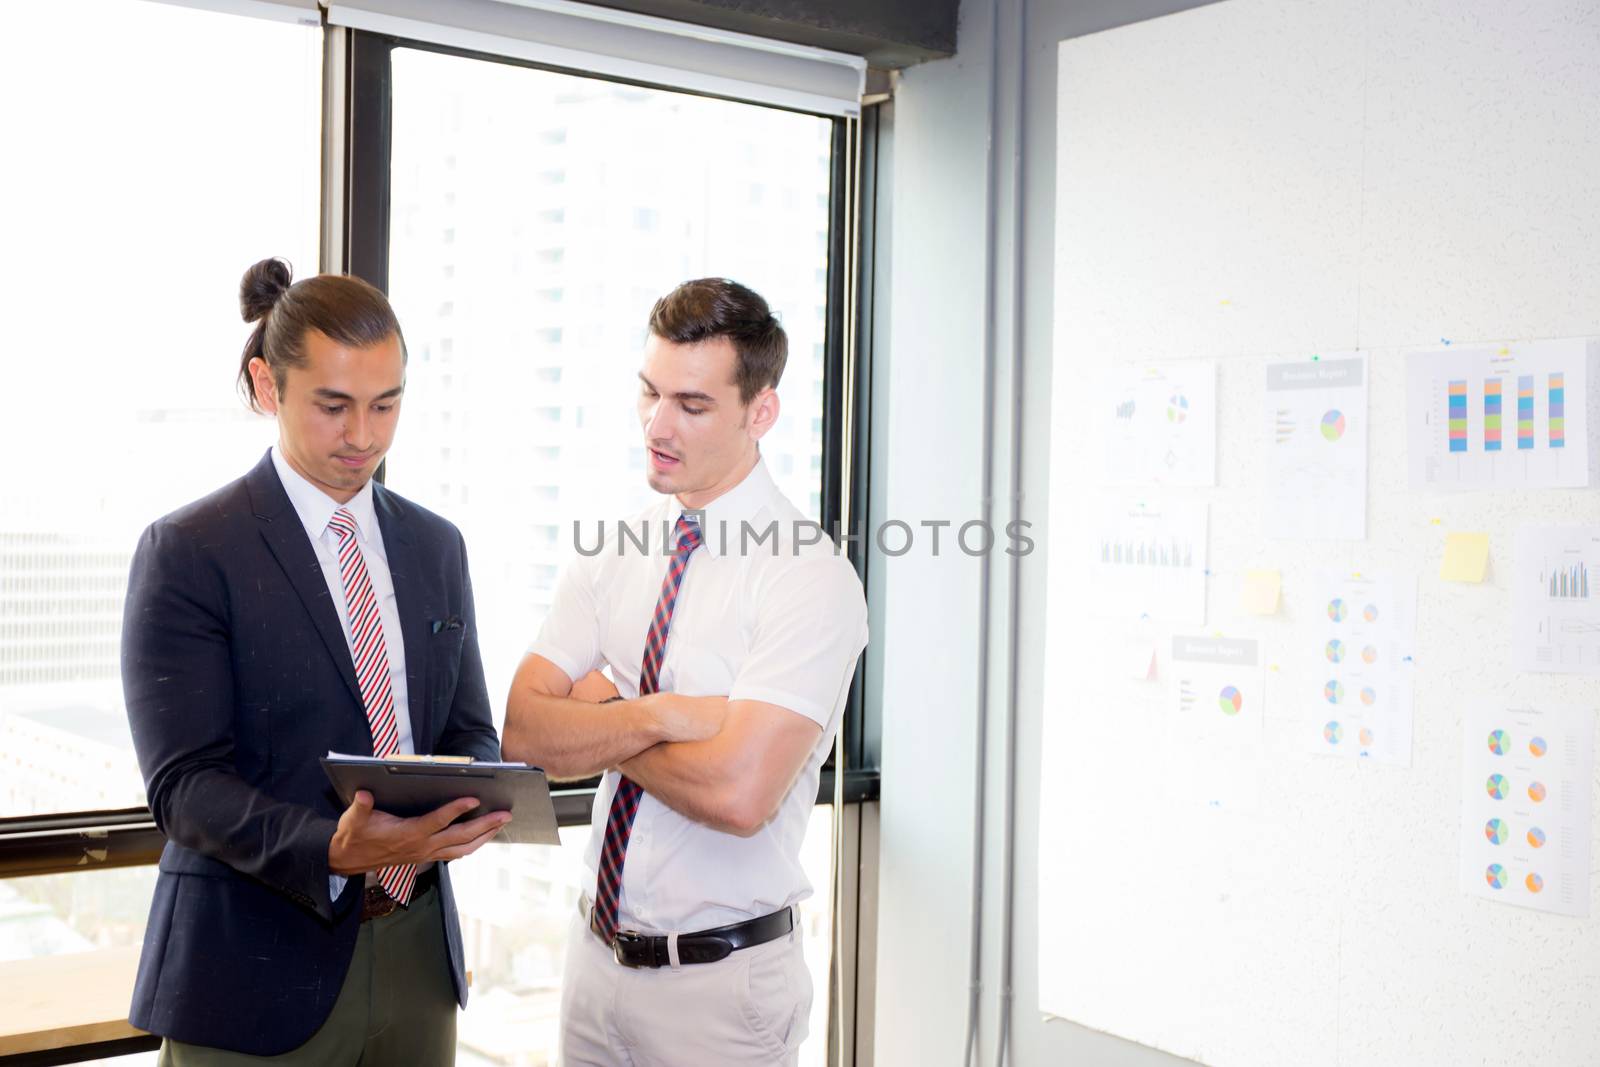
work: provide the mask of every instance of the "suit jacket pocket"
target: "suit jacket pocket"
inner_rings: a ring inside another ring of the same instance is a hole
[[[465,630],[459,627],[441,630],[431,635],[428,644],[428,695],[433,707],[441,710],[447,710],[452,703],[460,671],[460,664],[464,642]],[[434,722],[444,722],[441,715]]]

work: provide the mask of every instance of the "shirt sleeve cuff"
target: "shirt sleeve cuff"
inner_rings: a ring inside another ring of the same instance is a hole
[[[563,650],[548,643],[536,642],[528,650],[528,654],[538,655],[549,661],[563,671],[574,684],[589,673],[589,669],[574,657]]]
[[[794,712],[814,721],[825,730],[828,726],[832,715],[832,707],[823,705],[808,698],[778,689],[756,685],[736,685],[728,696],[729,701],[742,700],[753,700],[778,706]]]

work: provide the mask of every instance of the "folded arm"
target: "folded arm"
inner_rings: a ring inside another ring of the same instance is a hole
[[[572,697],[573,680],[549,659],[530,653],[520,666],[511,686],[502,746],[506,759],[525,761],[544,768],[553,779],[583,778],[599,774],[662,742],[693,740],[713,736],[721,724],[727,701],[721,698],[685,697],[674,694],[653,694],[635,699],[596,704]]]
[[[820,738],[821,727],[810,718],[776,705],[754,700],[728,700],[726,718],[719,733],[707,740],[656,745],[623,762],[620,769],[652,796],[684,816],[721,831],[742,836],[754,835],[775,815]]]

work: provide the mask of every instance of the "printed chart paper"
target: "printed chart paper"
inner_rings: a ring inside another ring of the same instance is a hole
[[[1168,747],[1176,771],[1169,785],[1179,799],[1198,801],[1206,807],[1224,810],[1252,810],[1258,805],[1265,688],[1258,640],[1179,635],[1172,637],[1169,693],[1172,721]]]
[[[1207,503],[1156,501],[1128,502],[1105,508],[1090,531],[1087,610],[1092,616],[1133,621],[1144,619],[1203,625],[1206,608]]]
[[[1578,339],[1450,349],[1413,353],[1408,359],[1408,462],[1410,486],[1415,489],[1482,489],[1583,487],[1590,478],[1586,394],[1588,342]]]
[[[1266,366],[1265,416],[1266,450],[1264,516],[1266,535],[1272,538],[1362,540],[1366,535],[1368,409],[1366,355],[1357,353],[1313,360],[1271,363]]]
[[[1522,527],[1517,533],[1513,596],[1513,657],[1517,670],[1537,672],[1600,675],[1600,563],[1600,526]]]
[[[1104,485],[1162,485],[1210,487],[1215,484],[1216,442],[1216,362],[1195,361],[1112,369],[1096,382],[1094,393],[1096,407],[1094,442],[1100,453],[1098,468]]]
[[[1313,666],[1304,700],[1311,710],[1305,720],[1305,746],[1314,752],[1404,766],[1411,764],[1413,679],[1412,649],[1415,630],[1416,587],[1414,578],[1397,579],[1330,572],[1319,577],[1316,588],[1321,591],[1315,605],[1317,633],[1306,653]]]
[[[1590,895],[1590,819],[1593,766],[1593,726],[1590,708],[1511,709],[1477,708],[1465,714],[1464,733],[1461,875],[1463,891],[1474,896],[1577,917],[1588,916]]]

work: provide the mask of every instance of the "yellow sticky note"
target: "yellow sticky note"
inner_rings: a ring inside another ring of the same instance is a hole
[[[1278,610],[1281,591],[1281,573],[1277,570],[1250,570],[1246,574],[1241,597],[1241,609],[1248,614],[1268,616],[1276,614]]]
[[[1477,584],[1484,580],[1486,569],[1489,545],[1488,533],[1467,533],[1453,532],[1448,534],[1440,574],[1442,580]]]

